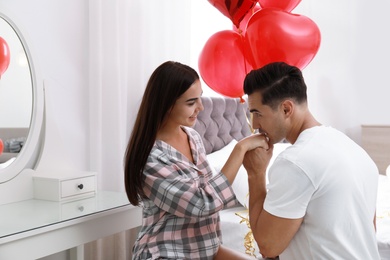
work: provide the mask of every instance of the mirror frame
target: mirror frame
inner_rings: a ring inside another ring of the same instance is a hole
[[[7,16],[2,9],[0,12],[0,18],[4,19],[14,30],[20,40],[26,54],[30,69],[32,86],[32,112],[29,131],[24,145],[20,152],[12,163],[6,167],[0,170],[0,184],[7,182],[13,179],[25,169],[33,169],[39,157],[42,144],[42,127],[44,115],[44,92],[43,81],[38,70],[36,57],[33,56],[31,48],[31,42],[27,40],[27,35],[25,31],[22,31],[20,25],[16,25],[15,20]]]

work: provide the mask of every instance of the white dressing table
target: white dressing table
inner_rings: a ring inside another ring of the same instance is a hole
[[[117,192],[99,191],[95,197],[69,202],[58,202],[32,199],[8,204],[0,205],[0,259],[5,260],[16,260],[21,259],[26,260],[39,258],[69,249],[71,249],[71,260],[75,259],[80,260],[84,258],[83,248],[83,244],[123,231],[136,227],[141,225],[141,208],[133,206],[129,203],[125,193]]]

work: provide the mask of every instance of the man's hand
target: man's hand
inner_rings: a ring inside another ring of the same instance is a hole
[[[254,149],[249,151],[245,154],[243,164],[248,173],[248,175],[254,174],[255,175],[260,174],[264,176],[269,163],[272,156],[273,148],[272,144],[271,147],[264,148],[262,147]]]

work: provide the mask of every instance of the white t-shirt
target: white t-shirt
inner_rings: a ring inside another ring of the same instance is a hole
[[[373,223],[376,205],[378,178],[378,170],[375,164],[363,149],[342,133],[330,127],[318,126],[306,130],[301,133],[294,145],[290,146],[278,156],[270,168],[268,190],[264,205],[264,209],[271,214],[279,217],[294,219],[303,217],[303,223],[289,245],[280,256],[280,260],[307,259],[380,259],[378,251]]]

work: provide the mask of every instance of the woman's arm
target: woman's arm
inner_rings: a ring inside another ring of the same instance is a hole
[[[195,169],[179,163],[164,164],[160,162],[149,162],[145,168],[144,172],[145,176],[145,183],[144,190],[145,194],[155,205],[163,210],[179,217],[196,218],[210,216],[221,210],[227,206],[234,205],[236,202],[234,193],[226,179],[221,173],[210,178],[204,174],[199,172]],[[207,168],[211,171],[211,167]]]
[[[236,176],[238,171],[242,164],[246,152],[252,150],[256,148],[261,147],[267,150],[269,149],[268,141],[267,137],[263,134],[254,134],[239,141],[236,145],[225,164],[221,170],[227,178],[230,184],[232,184]]]

